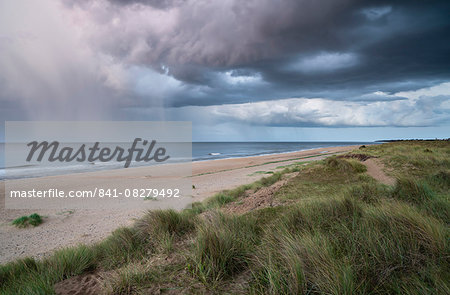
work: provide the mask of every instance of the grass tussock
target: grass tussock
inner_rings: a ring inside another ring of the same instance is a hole
[[[366,203],[372,204],[381,202],[384,199],[390,197],[391,193],[391,189],[387,186],[376,182],[362,182],[364,183],[354,185],[349,188],[348,194],[352,197]]]
[[[54,294],[53,284],[66,278],[84,273],[94,269],[96,260],[94,251],[89,247],[82,245],[81,246],[62,249],[57,251],[50,257],[40,261],[37,261],[32,258],[26,258],[0,266],[0,294]]]
[[[43,260],[24,259],[0,266],[0,294],[54,294],[53,284],[66,278],[96,270],[110,270],[111,274],[106,282],[104,292],[108,294],[140,294],[172,292],[184,293],[243,294],[450,294],[449,269],[450,238],[449,144],[445,142],[402,142],[364,147],[364,157],[377,157],[398,180],[396,186],[392,188],[379,183],[367,175],[361,156],[333,157],[303,166],[290,166],[254,183],[220,193],[183,211],[161,210],[148,212],[133,227],[121,228],[99,244],[63,249]],[[264,186],[269,186],[282,178],[284,173],[300,171],[297,176],[291,178],[273,197],[290,201],[288,205],[260,209],[241,215],[224,215],[220,210],[225,205],[245,197],[249,190],[253,192]]]
[[[43,223],[43,219],[42,218],[39,214],[35,213],[28,216],[22,216],[12,221],[12,224],[17,227],[22,228],[23,228],[27,227],[31,225],[33,226],[37,226]]]
[[[223,206],[236,200],[237,199],[235,195],[228,193],[230,192],[221,192],[223,193],[219,193],[214,196],[206,201],[206,207],[209,208],[219,208]]]
[[[93,270],[95,266],[95,253],[92,249],[88,247],[83,245],[78,247],[68,248],[57,251],[53,256],[45,260],[44,261],[42,267],[45,268],[51,269],[53,274],[56,278],[59,281],[69,277],[81,274],[87,271]]]
[[[350,226],[352,225],[354,218],[358,218],[362,213],[362,209],[359,203],[349,197],[344,199],[336,199],[325,202],[322,201],[309,203],[302,206],[295,210],[288,212],[281,218],[283,227],[294,233],[315,230],[319,229],[323,231],[333,231],[336,225],[344,224]],[[280,226],[277,223],[276,226]]]
[[[34,272],[38,270],[38,263],[32,258],[22,258],[24,259],[19,259],[15,261],[1,266],[0,269],[0,285],[6,285],[6,284],[20,279],[22,275],[27,273]]]
[[[247,268],[255,246],[257,242],[257,237],[258,229],[254,219],[232,216],[226,216],[216,212],[209,219],[198,225],[197,235],[195,239],[193,254],[191,258],[192,271],[203,283],[213,285],[220,280],[229,278]]]
[[[392,196],[397,199],[404,201],[411,202],[417,204],[422,204],[433,199],[435,195],[431,189],[426,182],[418,181],[408,178],[398,178]]]
[[[157,210],[153,211],[150,211],[134,224],[140,239],[144,241],[152,251],[161,251],[167,253],[174,251],[174,245],[180,238],[194,230],[196,217],[191,213],[187,211],[181,213],[174,210]]]
[[[278,172],[277,173],[273,173],[272,175],[268,177],[264,177],[260,180],[259,181],[262,187],[263,186],[269,186],[282,179],[282,173]]]
[[[355,288],[353,281],[346,278],[353,276],[352,272],[347,269],[346,265],[340,265],[333,256],[333,248],[328,239],[323,235],[319,233],[305,233],[301,235],[296,235],[286,231],[278,231],[278,235],[269,236],[269,239],[265,240],[262,247],[258,251],[255,260],[256,271],[251,286],[252,293],[259,294],[308,294],[312,293],[335,294],[352,294]]]
[[[129,294],[138,294],[145,291],[145,288],[150,287],[154,281],[158,280],[158,275],[152,268],[147,265],[137,264],[133,263],[128,265],[121,269],[120,269],[110,276],[106,282],[104,290],[106,294],[126,295]]]
[[[141,258],[145,255],[147,251],[150,251],[146,245],[144,240],[140,238],[138,231],[134,228],[123,227],[116,230],[106,239],[97,245],[93,250],[96,253],[98,264],[107,269],[114,268]]]
[[[339,158],[335,156],[328,158],[325,162],[328,167],[332,169],[334,169],[342,173],[361,173],[366,171],[367,170],[365,166],[358,161],[353,159],[347,159]]]
[[[434,186],[433,187],[437,188],[437,191],[447,192],[450,188],[450,171],[441,171],[433,175],[428,178],[428,183],[429,183]]]
[[[149,211],[140,219],[136,222],[135,227],[138,233],[142,239],[155,240],[166,234],[179,237],[193,230],[194,228],[194,217],[185,213],[181,213],[171,209],[167,210],[159,210]]]

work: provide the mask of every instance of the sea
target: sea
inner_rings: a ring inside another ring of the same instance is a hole
[[[203,161],[267,155],[309,150],[318,148],[322,148],[363,144],[368,145],[377,143],[371,142],[194,142],[192,145],[192,161]],[[9,179],[15,179],[77,173],[92,171],[116,169],[123,169],[123,163],[119,162],[93,163],[79,163],[47,166],[33,165],[24,165],[17,167],[5,167],[5,144],[0,142],[0,180]],[[144,166],[148,164],[144,162],[134,162],[130,167]]]

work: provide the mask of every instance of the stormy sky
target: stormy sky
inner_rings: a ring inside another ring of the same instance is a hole
[[[193,122],[193,141],[282,141],[373,140],[389,138],[450,138],[450,1],[379,0],[375,1],[351,0],[225,0],[219,1],[187,0],[0,0],[0,120],[187,120]]]

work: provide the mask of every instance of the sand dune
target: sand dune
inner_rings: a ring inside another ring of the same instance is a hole
[[[81,243],[91,243],[101,240],[118,227],[129,225],[144,212],[145,208],[138,209],[112,210],[27,210],[5,210],[4,203],[5,195],[3,182],[0,193],[1,198],[0,217],[0,263],[4,263],[20,257],[32,256],[41,257],[56,249]],[[264,172],[275,171],[281,166],[288,165],[295,162],[321,159],[331,154],[346,152],[354,149],[359,146],[348,146],[344,147],[331,147],[290,153],[243,158],[196,162],[192,163],[192,184],[196,187],[192,191],[193,201],[200,201],[220,191],[255,181],[264,176]],[[120,179],[130,179],[129,175],[139,174],[146,175],[146,169],[141,167],[111,171],[98,171],[89,173],[89,177],[103,178],[110,181],[114,179],[114,183],[120,183]],[[28,215],[36,212],[45,217],[45,221],[41,226],[18,229],[10,225],[12,220],[23,215]],[[29,185],[31,180],[20,180],[24,186]],[[52,181],[58,181],[57,177],[52,177]],[[112,173],[114,178],[108,176]]]

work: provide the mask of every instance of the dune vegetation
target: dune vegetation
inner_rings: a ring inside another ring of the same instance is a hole
[[[289,166],[257,182],[218,194],[181,212],[171,210],[150,211],[131,227],[117,229],[108,239],[94,245],[63,249],[42,260],[26,258],[0,266],[0,294],[54,294],[54,284],[72,277],[95,273],[107,273],[100,285],[105,294],[150,294],[154,293],[227,294],[450,294],[450,248],[449,244],[450,202],[450,143],[446,141],[404,141],[369,146],[353,152],[345,157],[335,156],[319,161]],[[290,179],[272,196],[276,205],[235,214],[226,209],[241,204],[248,195],[284,179],[288,174]],[[397,180],[393,187],[380,183],[367,174],[363,159],[374,156],[384,166],[387,174]]]
[[[22,216],[12,221],[12,225],[13,225],[20,228],[28,227],[29,225],[36,226],[40,225],[43,221],[42,217],[38,214],[36,213],[34,213],[28,216]]]

